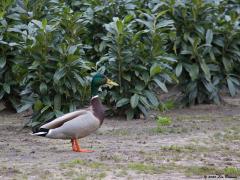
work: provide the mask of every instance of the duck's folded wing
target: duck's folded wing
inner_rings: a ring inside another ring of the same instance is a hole
[[[66,114],[62,116],[57,118],[50,122],[41,126],[40,128],[49,129],[53,129],[57,128],[61,126],[66,122],[75,118],[81,115],[83,115],[87,113],[89,111],[85,110],[79,110],[69,113]]]

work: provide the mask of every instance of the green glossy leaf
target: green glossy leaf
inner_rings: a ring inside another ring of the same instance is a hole
[[[45,17],[42,21],[42,28],[45,29],[46,29],[47,23],[47,19]]]
[[[213,43],[223,48],[224,46],[224,40],[219,38],[218,39],[214,39]]]
[[[181,75],[182,71],[182,63],[178,63],[175,70],[176,76],[179,77]]]
[[[150,106],[149,102],[146,97],[142,96],[140,96],[139,99],[142,104],[148,109],[152,108],[151,107],[151,104]]]
[[[159,104],[158,98],[156,97],[154,93],[148,90],[147,90],[145,91],[144,92],[144,93],[153,106],[156,106],[156,108]]]
[[[3,86],[4,91],[9,94],[10,94],[10,85],[6,83],[4,83]]]
[[[83,87],[85,84],[85,82],[81,76],[74,72],[74,76]]]
[[[231,72],[232,68],[232,64],[230,60],[224,57],[222,57],[222,61],[224,66],[225,71],[227,72]]]
[[[206,35],[206,44],[211,44],[213,39],[213,31],[210,29],[208,29]]]
[[[121,20],[118,20],[116,23],[118,31],[118,33],[121,33],[119,34],[123,33],[123,28],[124,26]]]
[[[133,15],[128,15],[124,17],[124,23],[128,23],[132,20],[134,19]]]
[[[154,78],[155,83],[165,92],[167,93],[168,91],[166,85],[158,79]]]
[[[17,109],[17,113],[20,113],[30,108],[31,106],[32,108],[32,104],[28,103],[30,104],[27,104],[23,105],[18,108]]]
[[[236,89],[234,84],[230,78],[227,78],[227,82],[229,91],[231,96],[235,96],[236,94]]]
[[[55,110],[54,112],[56,117],[60,117],[64,115],[64,113],[58,110]]]
[[[169,61],[170,62],[177,62],[177,61],[174,57],[166,56],[160,56],[156,57],[158,58]]]
[[[184,64],[184,68],[188,71],[192,81],[194,81],[198,78],[199,74],[199,66],[196,64],[191,64],[193,65],[188,64]]]
[[[40,85],[39,90],[40,88],[40,93],[42,94],[46,94],[48,89],[46,83],[42,82]]]
[[[149,21],[145,21],[140,19],[136,19],[136,21],[142,24],[143,24],[149,28],[150,30],[153,29],[153,23]]]
[[[130,82],[131,82],[131,78],[130,74],[124,74],[122,75],[124,79]]]
[[[210,82],[205,80],[204,82],[203,80],[203,83],[206,88],[209,92],[213,92],[214,88],[213,84]]]
[[[163,20],[159,22],[156,26],[156,28],[164,28],[168,26],[173,26],[174,22],[175,21],[169,20]]]
[[[129,103],[129,99],[127,98],[123,98],[121,99],[116,103],[116,107],[121,107]]]
[[[0,57],[0,69],[4,67],[6,64],[6,58],[4,57]]]
[[[127,4],[125,5],[126,9],[130,10],[134,10],[136,7],[136,5],[134,4],[128,3],[130,4]]]
[[[143,105],[139,104],[137,105],[139,106],[137,106],[139,110],[143,113],[145,120],[148,116],[148,111],[147,110]]]
[[[73,101],[71,104],[70,102],[69,111],[70,112],[72,112],[76,110],[76,105]]]
[[[48,110],[48,109],[52,107],[48,105],[46,106],[45,107],[41,109],[41,114]]]
[[[32,22],[40,28],[42,28],[42,22],[37,20],[32,20]]]
[[[2,99],[5,93],[3,90],[1,91],[0,92],[0,101]]]
[[[136,108],[139,102],[139,95],[137,94],[133,94],[135,95],[131,96],[130,102],[131,106],[133,109]]]
[[[201,68],[205,74],[206,79],[209,81],[210,81],[211,77],[210,71],[209,68],[205,62],[205,60],[201,60],[200,64]]]
[[[155,75],[160,73],[162,69],[160,65],[158,64],[153,64],[150,69],[150,75],[151,77]]]
[[[53,112],[45,112],[44,117],[43,115],[43,120],[46,121],[53,119],[53,118],[55,115],[55,113]]]
[[[229,77],[229,80],[230,78],[232,82],[238,86],[240,86],[240,79],[239,78]]]
[[[162,16],[166,14],[168,10],[163,10],[165,11],[161,11],[157,14],[156,19],[157,19]]]
[[[57,111],[55,110],[60,110],[61,108],[61,95],[58,94],[54,96],[54,110]]]
[[[142,78],[144,81],[146,86],[148,84],[150,80],[149,73],[145,72],[143,72],[142,74]]]
[[[68,50],[68,54],[74,54],[76,51],[78,47],[77,45],[72,45],[74,46],[70,46]]]
[[[36,112],[40,111],[42,109],[43,105],[43,103],[39,100],[38,100],[34,103],[34,108],[32,109]]]
[[[130,109],[127,111],[125,112],[127,113],[125,113],[127,117],[127,120],[129,120],[133,119],[134,115],[134,110]]]
[[[57,70],[55,73],[53,78],[55,83],[58,83],[61,78],[64,77],[65,73],[66,73],[64,69],[65,68],[60,68],[62,69]]]

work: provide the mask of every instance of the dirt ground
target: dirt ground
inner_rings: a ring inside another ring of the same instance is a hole
[[[204,179],[204,175],[212,175],[217,174],[221,176],[225,175],[240,178],[240,107],[205,105],[187,109],[181,109],[170,112],[157,114],[153,112],[149,120],[137,120],[127,121],[115,118],[105,120],[103,126],[95,133],[81,140],[80,142],[83,148],[93,149],[96,152],[90,153],[80,153],[72,152],[70,142],[65,140],[56,140],[39,137],[31,136],[29,129],[21,129],[24,123],[25,119],[20,115],[5,111],[0,113],[0,180],[11,179],[28,179],[32,180],[53,179],[74,179],[78,180],[91,179],[134,179],[138,180],[145,179],[151,180],[164,179]],[[172,124],[158,130],[155,117],[159,115],[172,117]]]

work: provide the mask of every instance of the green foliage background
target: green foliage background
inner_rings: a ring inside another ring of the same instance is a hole
[[[239,0],[215,1],[193,0],[194,1],[166,0],[121,0],[117,1],[107,0],[93,0],[73,1],[53,0],[49,1],[43,0],[2,0],[0,8],[0,98],[20,112],[32,107],[34,111],[30,124],[33,128],[51,119],[84,106],[90,100],[90,92],[89,83],[94,72],[98,71],[103,73],[120,84],[119,88],[109,89],[103,89],[101,93],[110,109],[112,114],[124,115],[130,119],[142,113],[147,116],[149,109],[158,108],[160,103],[157,94],[168,92],[167,85],[178,83],[183,95],[180,102],[184,105],[213,102],[220,103],[221,99],[219,93],[221,89],[228,88],[232,97],[237,93],[240,83],[239,79],[240,65],[240,11]]]

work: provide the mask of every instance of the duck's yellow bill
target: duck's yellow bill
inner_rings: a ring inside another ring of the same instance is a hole
[[[112,81],[113,80],[107,79],[107,84],[113,86],[119,86],[117,83]]]

